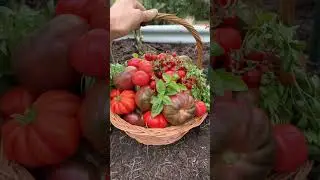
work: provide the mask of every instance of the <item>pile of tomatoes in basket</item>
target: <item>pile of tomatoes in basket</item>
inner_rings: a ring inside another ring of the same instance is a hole
[[[175,53],[167,53],[158,54],[146,53],[140,58],[137,56],[127,61],[123,71],[116,74],[113,78],[113,82],[114,86],[110,93],[111,102],[110,107],[112,112],[119,115],[128,122],[134,125],[151,128],[164,128],[170,125],[180,125],[192,120],[196,117],[200,117],[207,113],[207,109],[206,104],[202,101],[193,97],[191,90],[199,85],[197,77],[193,76],[189,73],[188,64],[192,65],[192,61],[184,61],[189,57],[183,56],[179,56]]]

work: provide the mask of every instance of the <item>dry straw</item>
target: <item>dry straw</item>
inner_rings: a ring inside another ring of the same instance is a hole
[[[190,121],[189,121],[182,125],[176,126],[172,126],[164,128],[149,128],[132,125],[124,120],[119,116],[111,112],[110,119],[112,124],[117,128],[125,132],[129,136],[135,139],[139,142],[146,145],[166,145],[171,144],[181,139],[186,133],[193,128],[198,126],[204,121],[208,114],[201,117],[196,117]],[[199,34],[194,27],[184,20],[172,14],[157,13],[159,14],[155,18],[155,20],[163,20],[184,26],[192,35],[195,38],[198,58],[197,59],[197,67],[202,68],[203,45]]]

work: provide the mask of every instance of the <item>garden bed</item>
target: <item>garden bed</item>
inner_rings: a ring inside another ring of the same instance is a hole
[[[201,126],[192,130],[180,140],[178,142],[171,145],[163,146],[148,146],[141,144],[127,136],[125,133],[113,128],[110,140],[110,168],[111,179],[152,179],[156,180],[165,179],[199,179],[210,180],[209,164],[210,160],[209,149],[210,142],[209,127],[209,118],[208,117]],[[133,53],[137,52],[133,40],[122,40],[113,43],[112,52],[114,60],[119,62],[123,62],[131,58]],[[196,59],[195,44],[154,44],[148,44],[161,52],[168,51],[175,52],[179,55],[186,55],[190,57],[194,60]],[[209,44],[205,44],[204,51],[204,68],[208,67],[209,61]]]

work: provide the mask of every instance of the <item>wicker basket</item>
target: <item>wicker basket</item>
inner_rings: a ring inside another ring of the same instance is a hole
[[[166,145],[171,144],[179,140],[191,129],[200,125],[204,121],[208,114],[206,114],[202,117],[198,118],[194,118],[193,120],[189,121],[182,125],[178,126],[172,126],[165,128],[148,128],[132,125],[124,120],[119,116],[111,112],[110,113],[110,119],[112,124],[117,128],[125,132],[129,136],[135,139],[140,143],[147,145]],[[179,18],[172,14],[167,14],[159,13],[155,18],[155,20],[165,20],[173,23],[182,25],[192,34],[196,41],[197,55],[198,55],[197,62],[197,66],[202,69],[202,61],[203,45],[199,34],[194,28],[194,27],[184,20]]]
[[[0,150],[0,180],[35,180],[35,179],[25,168],[18,164],[14,162],[8,161],[5,157],[3,150],[2,140],[1,139]]]

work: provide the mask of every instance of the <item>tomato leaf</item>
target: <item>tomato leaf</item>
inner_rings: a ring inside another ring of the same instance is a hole
[[[220,56],[224,54],[225,53],[223,48],[216,42],[212,41],[210,46],[211,48],[211,55],[214,56]]]
[[[209,70],[209,77],[213,84],[213,88],[215,88],[214,92],[221,92],[226,90],[231,91],[246,91],[249,89],[239,76],[234,76],[232,73],[226,72],[222,69],[214,70],[211,67]]]
[[[139,54],[135,53],[133,53],[132,56],[134,58],[139,58]]]
[[[158,93],[161,94],[165,94],[166,90],[166,88],[165,84],[162,80],[158,80],[156,83],[156,88]]]

